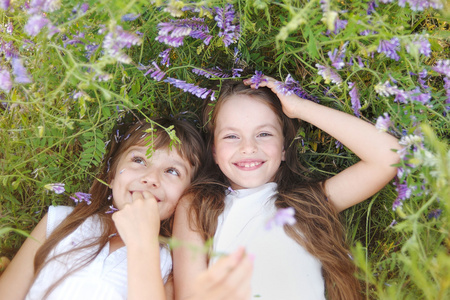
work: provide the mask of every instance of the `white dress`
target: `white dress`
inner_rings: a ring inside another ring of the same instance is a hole
[[[240,246],[245,246],[247,252],[255,256],[252,283],[252,299],[271,300],[278,300],[305,299],[309,300],[324,299],[324,280],[322,274],[320,261],[289,237],[281,226],[277,226],[269,230],[265,228],[266,224],[276,214],[276,208],[274,204],[278,184],[271,182],[257,188],[232,191],[225,199],[225,210],[219,218],[217,230],[215,234],[213,248],[215,252],[220,254],[232,252]],[[212,259],[212,264],[216,261],[217,257]]]
[[[95,259],[85,267],[70,275],[53,290],[47,299],[52,300],[72,300],[78,299],[86,300],[93,299],[118,300],[127,299],[127,254],[126,247],[119,248],[109,255],[109,244],[108,242]],[[25,300],[40,300],[49,287],[73,266],[79,265],[84,255],[92,253],[93,248],[87,250],[74,252],[67,256],[63,256],[46,264],[31,287]],[[87,219],[71,234],[62,240],[50,253],[52,257],[59,253],[64,252],[97,237],[102,233],[98,217],[92,216]],[[60,206],[50,206],[48,214],[47,231],[47,237],[67,216],[73,209],[72,207]],[[172,262],[170,253],[166,248],[161,248],[160,255],[161,272],[165,283],[172,268]]]

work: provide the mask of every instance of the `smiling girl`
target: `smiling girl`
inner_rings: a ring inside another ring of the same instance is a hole
[[[255,257],[252,281],[252,297],[259,299],[282,300],[301,299],[361,299],[361,291],[358,280],[353,276],[356,269],[351,259],[338,213],[343,210],[366,199],[381,189],[395,176],[397,169],[393,166],[400,158],[394,150],[400,148],[397,139],[384,132],[380,132],[371,124],[350,115],[298,97],[294,94],[285,96],[277,87],[280,83],[269,77],[264,77],[259,86],[250,80],[224,83],[219,98],[214,106],[207,105],[204,114],[207,133],[207,145],[210,161],[205,170],[209,171],[190,191],[180,204],[175,216],[174,237],[200,245],[213,237],[212,253],[228,253],[240,246],[245,246],[247,251]],[[309,122],[338,140],[356,154],[362,160],[323,182],[311,180],[297,159],[298,151],[296,137],[299,127],[299,120]],[[174,249],[175,294],[177,299],[188,299],[193,294],[188,280],[208,267],[214,266],[215,257],[201,256],[192,257],[188,248]],[[268,220],[273,219],[280,208],[294,208],[295,224],[287,224],[266,230]]]
[[[81,202],[76,207],[52,206],[28,238],[0,279],[0,294],[3,299],[151,299],[166,299],[165,289],[170,292],[171,285],[168,281],[172,266],[171,256],[167,246],[159,242],[158,236],[170,237],[171,231],[171,219],[178,201],[195,176],[202,163],[204,145],[198,130],[187,122],[160,118],[150,123],[137,121],[123,136],[112,138],[110,151],[105,157],[101,171],[90,189],[92,203]],[[172,144],[170,136],[162,127],[173,127],[180,142]],[[112,204],[118,211],[114,213],[108,213]]]

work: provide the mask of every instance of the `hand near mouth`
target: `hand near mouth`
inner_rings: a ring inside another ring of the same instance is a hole
[[[132,202],[124,205],[122,209],[114,213],[112,217],[119,234],[126,246],[132,246],[145,247],[152,243],[157,242],[160,228],[160,220],[158,204],[158,199],[153,196],[150,192],[144,191],[136,191],[132,193]]]

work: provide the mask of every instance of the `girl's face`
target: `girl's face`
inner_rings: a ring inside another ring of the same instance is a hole
[[[113,194],[114,204],[119,210],[123,208],[125,204],[132,202],[132,193],[138,192],[148,191],[155,197],[158,203],[160,219],[164,220],[172,215],[178,202],[184,191],[190,185],[192,171],[189,162],[181,157],[175,148],[170,149],[166,148],[156,149],[149,158],[146,154],[148,146],[132,146],[124,153],[119,160],[114,178],[110,184]]]
[[[281,163],[285,158],[285,152],[283,148],[283,139],[282,127],[277,116],[268,105],[256,98],[245,95],[236,95],[230,97],[223,103],[217,116],[214,134],[214,144],[213,153],[215,161],[223,173],[230,180],[232,189],[254,188],[272,181]]]

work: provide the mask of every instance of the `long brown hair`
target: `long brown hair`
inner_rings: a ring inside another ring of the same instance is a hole
[[[301,165],[298,159],[298,144],[295,140],[300,124],[298,120],[288,118],[282,111],[282,107],[279,99],[269,88],[252,89],[241,82],[233,81],[225,81],[222,86],[221,93],[215,105],[208,104],[204,107],[203,118],[205,126],[208,156],[207,162],[200,180],[190,188],[189,192],[192,203],[190,213],[191,219],[190,223],[191,228],[198,231],[205,240],[213,238],[217,227],[217,219],[224,209],[225,189],[229,186],[229,182],[214,162],[212,156],[212,149],[214,142],[214,131],[217,117],[223,104],[232,96],[241,95],[249,96],[260,101],[269,106],[278,117],[283,130],[284,139],[285,159],[281,164],[274,179],[278,186],[278,195],[275,204],[277,208],[293,207],[296,211],[295,216],[297,222],[293,225],[285,225],[284,229],[288,235],[321,261],[323,274],[325,281],[327,295],[329,299],[361,299],[361,288],[359,282],[354,275],[356,268],[350,258],[348,247],[345,241],[344,229],[336,209],[326,198],[323,181],[312,178],[308,170]]]
[[[192,168],[192,180],[196,177],[201,166],[205,150],[203,141],[199,131],[195,126],[186,121],[166,118],[158,118],[149,122],[139,121],[134,124],[124,124],[126,128],[121,134],[119,127],[115,129],[111,138],[110,148],[104,159],[99,172],[90,189],[91,201],[89,205],[84,202],[79,203],[69,215],[51,234],[38,250],[35,256],[34,262],[35,278],[48,262],[61,256],[69,255],[73,252],[88,248],[96,249],[91,254],[83,259],[77,267],[71,270],[51,286],[44,296],[47,297],[54,288],[70,274],[81,269],[94,260],[109,240],[109,235],[116,230],[110,214],[106,213],[112,203],[110,200],[111,190],[105,183],[110,183],[114,178],[119,160],[123,154],[133,145],[146,145],[150,141],[154,150],[162,148],[174,147],[182,158],[187,160]],[[102,235],[91,243],[51,257],[49,255],[59,242],[74,231],[90,216],[98,216],[102,230]],[[165,220],[161,220],[160,235],[164,237],[171,237],[173,216]],[[173,142],[167,130],[174,130],[180,143]]]

